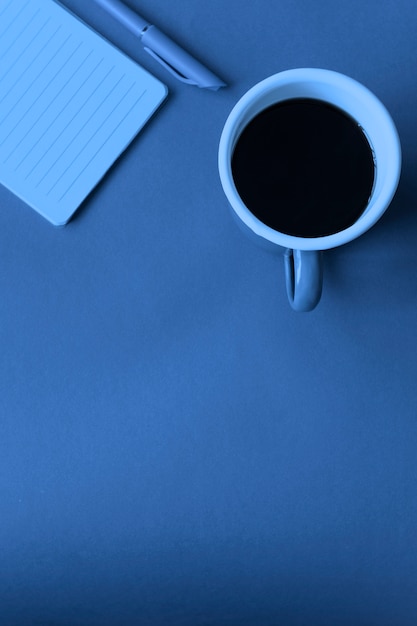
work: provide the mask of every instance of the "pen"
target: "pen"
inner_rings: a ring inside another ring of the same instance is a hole
[[[140,39],[144,49],[180,81],[203,88],[215,90],[225,86],[224,82],[178,45],[156,27],[148,22],[119,0],[94,0],[98,4],[136,36]]]

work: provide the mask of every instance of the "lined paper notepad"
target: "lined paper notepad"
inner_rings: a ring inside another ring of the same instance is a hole
[[[0,0],[0,182],[55,225],[65,224],[74,212],[136,135],[165,98],[167,91],[164,85],[69,12],[53,0]]]

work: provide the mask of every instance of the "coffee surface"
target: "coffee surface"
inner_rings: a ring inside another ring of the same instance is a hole
[[[345,229],[353,224],[365,210],[372,192],[375,170],[372,150],[362,129],[356,121],[338,108],[320,100],[299,98],[274,104],[255,116],[244,129],[237,141],[232,157],[232,174],[236,188],[243,202],[256,217],[268,226],[280,232],[301,237],[316,237],[329,235]]]

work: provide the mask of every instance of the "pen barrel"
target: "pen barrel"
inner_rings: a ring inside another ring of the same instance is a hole
[[[156,26],[151,26],[145,30],[142,36],[142,45],[155,57],[166,66],[170,68],[173,73],[186,82],[197,85],[202,88],[215,89],[225,86],[225,83],[198,61],[163,33]]]
[[[94,0],[98,5],[102,7],[105,11],[136,36],[140,37],[145,28],[147,27],[148,23],[126,5],[118,0]]]

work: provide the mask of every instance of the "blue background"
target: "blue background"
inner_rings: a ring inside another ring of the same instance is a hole
[[[67,227],[57,230],[4,188],[0,188],[0,623],[9,626],[247,626],[414,626],[417,622],[417,181],[416,3],[412,0],[294,0],[243,2],[239,0],[129,1],[227,80],[229,87],[216,93],[180,84],[142,51],[133,38],[89,1],[65,0],[68,5],[170,87],[167,102],[110,171]],[[255,83],[278,71],[303,66],[330,68],[347,74],[367,85],[388,107],[400,132],[404,159],[401,183],[391,207],[374,228],[356,241],[326,253],[323,298],[314,312],[300,315],[290,310],[285,293],[282,258],[263,251],[243,236],[233,221],[217,175],[217,144],[227,115],[240,96]]]

